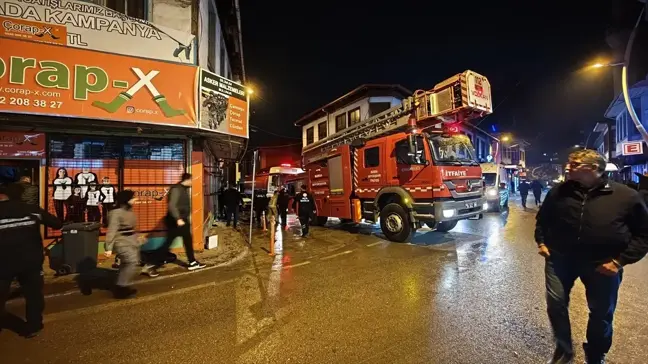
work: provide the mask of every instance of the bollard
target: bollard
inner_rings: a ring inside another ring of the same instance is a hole
[[[269,255],[274,257],[275,253],[275,245],[276,223],[274,215],[270,216],[270,240]]]
[[[262,225],[264,233],[266,230],[267,232],[266,219],[265,210],[264,212],[263,210],[261,218],[262,220]]]

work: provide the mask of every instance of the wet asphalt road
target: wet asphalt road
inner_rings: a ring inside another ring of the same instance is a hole
[[[0,363],[12,363],[385,363],[541,363],[553,349],[544,304],[543,259],[536,255],[532,234],[535,211],[523,211],[514,205],[507,214],[487,214],[483,220],[462,222],[449,234],[424,231],[417,234],[413,244],[387,243],[365,226],[361,232],[351,233],[337,229],[316,229],[306,242],[288,235],[283,243],[283,253],[272,260],[257,245],[249,256],[231,266],[141,283],[139,298],[114,302],[105,291],[95,291],[90,297],[73,294],[48,299],[45,331],[38,338],[26,340],[7,330],[0,333]],[[648,312],[648,261],[627,268],[615,323],[616,335],[610,363],[648,363]],[[571,313],[576,343],[583,341],[587,314],[582,286],[578,283],[573,293]],[[7,307],[9,311],[21,313],[21,302],[13,302]]]

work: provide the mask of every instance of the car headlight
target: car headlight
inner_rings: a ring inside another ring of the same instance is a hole
[[[487,190],[486,193],[488,197],[496,197],[498,193],[497,189],[491,188]]]

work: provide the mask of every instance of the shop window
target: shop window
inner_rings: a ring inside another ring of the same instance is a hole
[[[47,177],[47,193],[46,208],[66,222],[102,222],[102,233],[105,233],[108,211],[115,206],[117,192],[126,189],[134,190],[140,202],[134,208],[138,218],[138,231],[149,232],[165,230],[163,217],[167,214],[166,195],[170,187],[179,181],[185,169],[185,146],[183,141],[173,140],[155,140],[140,138],[128,138],[77,136],[60,136],[52,135],[49,141]],[[61,232],[48,230],[45,236],[50,237],[59,236]]]
[[[359,122],[360,120],[360,108],[357,108],[353,110],[348,112],[348,116],[349,126],[351,126]]]
[[[365,149],[364,154],[364,167],[366,168],[370,168],[379,166],[379,160],[380,162],[379,153],[379,147],[371,147],[373,148]]]
[[[65,136],[52,136],[49,143],[47,177],[46,208],[62,220],[66,222],[101,222],[106,225],[107,212],[112,205],[119,182],[119,166],[120,144],[117,138],[103,137]],[[48,229],[47,233],[48,237],[60,236],[60,232]]]
[[[123,188],[135,191],[139,203],[133,207],[138,217],[138,230],[149,232],[166,230],[164,219],[167,213],[167,203],[166,198],[171,186],[179,182],[185,170],[185,150],[183,141],[173,140],[155,140],[140,138],[124,139],[123,184]]]

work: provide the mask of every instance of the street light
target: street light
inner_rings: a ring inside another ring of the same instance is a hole
[[[246,90],[246,92],[250,95],[254,94],[254,89],[250,88],[249,86]]]
[[[505,136],[502,136],[501,140],[504,142],[507,142],[511,140],[511,137],[507,135],[503,135]]]
[[[605,64],[600,63],[596,63],[590,66],[590,68],[598,68],[613,67],[622,66],[625,64],[622,62],[617,62],[613,63],[609,63]]]

